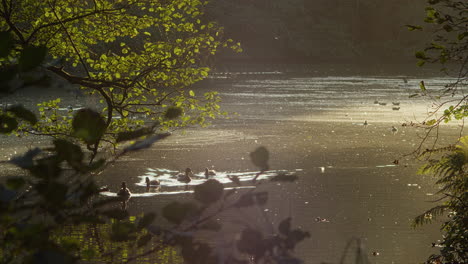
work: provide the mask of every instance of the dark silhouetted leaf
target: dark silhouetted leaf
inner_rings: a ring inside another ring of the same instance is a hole
[[[183,111],[184,110],[180,107],[172,106],[170,108],[169,106],[165,112],[164,117],[167,119],[173,119],[177,118],[182,115]]]
[[[0,115],[0,133],[6,134],[11,132],[17,128],[18,124],[17,120],[15,118],[5,115]]]
[[[142,247],[146,245],[150,240],[151,242],[152,236],[151,234],[147,234],[145,235],[144,235],[138,239],[137,243],[137,247]]]
[[[254,203],[253,194],[251,193],[247,193],[245,194],[244,194],[238,199],[234,205],[234,206],[239,207],[245,207],[252,206]]]
[[[242,185],[238,176],[228,176],[228,179],[232,180],[231,181],[239,186],[240,186]]]
[[[41,250],[35,253],[32,262],[34,264],[56,263],[66,264],[70,264],[75,263],[75,261],[73,257],[69,254],[61,251],[57,249],[57,250],[48,249],[46,250]]]
[[[10,162],[21,168],[26,169],[28,169],[34,166],[33,160],[34,158],[35,157],[42,152],[39,148],[35,148],[31,150],[29,150],[22,156],[16,156],[11,159]]]
[[[131,131],[129,131],[118,133],[117,137],[116,142],[120,142],[124,141],[133,140],[143,136],[151,134],[154,132],[152,128],[142,128],[137,130]]]
[[[218,221],[212,220],[206,222],[198,228],[201,228],[199,229],[214,231],[220,231],[222,226],[221,225]]]
[[[255,151],[250,153],[250,157],[253,164],[261,169],[262,171],[267,170],[268,170],[269,166],[268,167],[269,154],[268,150],[264,147],[258,147]]]
[[[257,192],[259,193],[255,193],[256,201],[259,205],[265,205],[267,203],[268,199],[268,192]]]
[[[0,32],[0,58],[2,58],[8,56],[13,47],[14,43],[12,35],[8,32],[7,31],[4,31]]]
[[[7,93],[11,92],[10,89],[10,87],[7,82],[13,79],[17,73],[17,70],[12,66],[1,66],[0,69],[0,93]]]
[[[26,180],[22,177],[11,177],[13,178],[8,178],[6,182],[6,186],[11,189],[16,190],[20,189],[21,188],[26,184]]]
[[[105,159],[100,159],[94,162],[89,165],[88,166],[88,170],[92,171],[98,169],[104,165],[106,161]]]
[[[74,135],[86,142],[88,144],[94,144],[98,142],[104,133],[106,129],[106,124],[104,120],[100,114],[90,109],[80,109],[75,115],[72,122],[72,126],[74,133]]]
[[[153,222],[156,217],[156,214],[152,213],[146,213],[139,221],[137,227],[140,230],[148,226]]]
[[[289,235],[291,228],[291,217],[289,217],[280,222],[278,229],[280,233],[286,236]]]
[[[43,47],[27,46],[21,53],[19,60],[19,65],[22,71],[29,71],[39,66],[44,60],[46,56],[47,52],[47,48]]]
[[[185,261],[185,263],[196,264],[216,264],[220,263],[216,260],[216,257],[212,254],[211,249],[209,246],[203,243],[195,243],[192,241],[188,242],[182,243],[182,247],[181,254]]]
[[[65,185],[60,183],[54,182],[39,182],[35,187],[39,194],[47,201],[52,204],[56,206],[58,206],[62,204],[66,201],[66,196],[68,189],[69,188]]]
[[[54,146],[55,144],[55,149],[59,157],[65,160],[72,166],[77,167],[73,165],[81,165],[81,161],[83,160],[84,155],[80,147],[66,140],[60,139],[55,139],[53,142]]]
[[[293,182],[297,180],[298,178],[298,176],[293,174],[293,175],[284,174],[280,174],[276,176],[272,178],[271,177],[271,181],[276,182]]]
[[[129,215],[127,211],[116,208],[114,208],[102,212],[102,214],[110,218],[116,219],[119,220],[123,220],[129,217]]]
[[[249,228],[247,228],[242,231],[240,240],[237,243],[237,248],[238,248],[240,252],[246,253],[255,256],[261,256],[265,250],[265,248],[263,244],[263,235],[259,231]]]
[[[17,193],[14,191],[7,189],[1,184],[0,185],[0,202],[4,202],[7,203],[14,199],[16,197]]]
[[[297,229],[293,230],[289,233],[289,234],[286,241],[286,246],[288,249],[292,249],[295,248],[296,244],[300,242],[306,238],[310,238],[310,234],[301,230]]]
[[[112,223],[111,233],[110,237],[112,241],[117,242],[121,242],[125,241],[134,240],[136,239],[136,235],[135,233],[136,229],[134,224],[129,222],[125,222],[120,221]]]
[[[8,108],[7,111],[13,113],[16,117],[24,120],[28,122],[33,125],[34,125],[37,123],[37,119],[34,113],[20,105],[15,105],[13,106]]]
[[[211,179],[199,185],[195,186],[194,191],[194,195],[195,199],[205,204],[213,203],[219,200],[221,197],[223,193],[224,188],[222,184],[218,181],[214,179]]]
[[[197,206],[196,205],[192,203],[188,203],[172,202],[164,207],[162,210],[162,214],[164,218],[165,218],[169,221],[176,224],[180,224],[186,217],[193,214],[197,210]]]
[[[148,148],[154,143],[159,140],[163,139],[170,135],[170,133],[163,133],[165,134],[160,134],[153,136],[141,141],[139,141],[129,146],[124,149],[124,152],[140,150],[143,149]]]

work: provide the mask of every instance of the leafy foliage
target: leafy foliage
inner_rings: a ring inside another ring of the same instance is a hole
[[[221,100],[214,91],[195,97],[195,91],[184,89],[207,76],[209,71],[205,60],[224,47],[239,50],[239,45],[223,37],[223,29],[215,23],[207,21],[203,13],[204,3],[198,0],[173,0],[169,1],[149,0],[112,1],[108,0],[72,2],[67,0],[51,1],[7,1],[0,8],[0,29],[2,37],[0,67],[5,74],[11,68],[26,71],[37,68],[46,57],[43,69],[60,77],[72,84],[80,85],[84,92],[101,96],[103,124],[99,124],[97,135],[78,135],[96,152],[101,141],[115,142],[118,134],[141,128],[147,123],[156,124],[162,129],[197,124],[206,125],[208,120],[222,114],[217,103]],[[61,137],[71,135],[71,114],[57,114],[60,101],[41,103],[40,108],[40,121],[33,126],[27,124],[19,130]],[[107,133],[101,132],[103,125]]]
[[[427,63],[440,63],[443,69],[440,70],[456,80],[455,81],[436,91],[429,91],[422,80],[420,84],[421,95],[430,96],[434,103],[435,109],[427,118],[423,124],[428,130],[428,134],[436,130],[439,125],[443,123],[447,123],[453,120],[462,120],[468,116],[468,98],[463,91],[467,88],[468,66],[467,68],[468,58],[468,23],[467,14],[468,4],[462,1],[444,0],[428,0],[429,5],[426,9],[426,16],[424,21],[428,24],[428,28],[434,30],[433,41],[422,50],[416,52],[415,56],[418,60],[418,65],[421,66]],[[407,25],[409,30],[423,30],[423,26],[417,26]]]
[[[21,156],[14,157],[10,162],[29,172],[27,176],[18,176],[7,178],[5,185],[0,184],[0,256],[0,263],[75,263],[78,259],[83,258],[80,247],[70,240],[65,239],[69,237],[64,230],[71,227],[111,225],[110,232],[110,241],[121,242],[139,239],[141,246],[149,242],[152,238],[142,230],[153,221],[155,216],[151,214],[141,217],[137,225],[134,220],[130,221],[128,213],[119,209],[109,209],[109,205],[120,202],[116,199],[97,197],[101,190],[89,174],[102,166],[104,162],[100,161],[89,164],[84,162],[84,155],[80,146],[63,139],[56,139],[53,143],[53,147],[45,149],[34,148]],[[88,133],[94,129],[85,122],[77,122],[78,116],[74,118],[75,129],[84,130]]]
[[[464,91],[467,86],[468,64],[468,21],[467,17],[468,3],[463,1],[443,0],[428,0],[429,6],[425,9],[426,13],[425,22],[435,29],[433,41],[423,50],[416,52],[415,56],[419,59],[418,65],[422,66],[426,63],[441,63],[443,67],[441,71],[454,77],[455,81],[449,84],[432,96],[422,80],[420,86],[423,95],[431,95],[436,107],[432,114],[427,117],[423,124],[427,129],[426,135],[423,140],[424,142],[434,130],[436,134],[441,124],[456,120],[464,120],[468,115],[468,98]],[[466,171],[468,160],[468,138],[464,137],[460,139],[460,145],[455,148],[449,147],[438,149],[427,149],[422,152],[422,143],[416,152],[421,155],[442,152],[446,153],[439,159],[433,159],[420,169],[420,174],[434,174],[438,179],[436,183],[441,186],[439,193],[445,202],[426,211],[415,219],[415,225],[420,225],[429,222],[434,218],[448,212],[449,218],[442,226],[444,234],[440,255],[431,256],[428,262],[447,263],[466,263],[468,259],[466,224],[468,220],[467,210],[468,196],[468,179]],[[422,26],[409,26],[409,30],[423,30]]]
[[[468,182],[468,137],[463,137],[459,146],[453,151],[446,154],[438,160],[432,160],[420,169],[420,174],[431,174],[437,177],[437,184],[441,186],[438,194],[442,195],[443,204],[435,206],[424,213],[415,218],[414,225],[420,225],[430,222],[438,216],[448,213],[448,218],[441,227],[445,234],[441,244],[442,247],[440,255],[431,256],[430,261],[437,259],[443,263],[466,263],[468,260],[468,240],[466,224],[468,221],[468,194],[467,190]]]

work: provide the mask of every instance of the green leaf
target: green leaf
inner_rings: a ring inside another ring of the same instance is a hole
[[[250,153],[250,157],[253,164],[258,167],[262,170],[268,170],[269,167],[268,162],[269,158],[269,154],[268,150],[265,147],[261,146],[263,147],[258,147],[255,151]]]
[[[195,199],[205,204],[209,204],[218,201],[221,197],[223,193],[224,188],[222,184],[218,181],[214,179],[210,179],[205,182],[199,185],[195,186],[194,191],[194,195]]]
[[[22,50],[19,60],[19,65],[22,71],[29,71],[39,66],[44,60],[46,56],[47,52],[47,48],[42,46],[37,47],[35,46],[28,46]]]
[[[424,51],[418,51],[416,52],[415,53],[415,57],[419,59],[427,59],[427,58]]]
[[[189,93],[190,96],[193,97],[195,96],[195,94],[193,90],[190,90]]]
[[[5,31],[1,31],[0,34],[0,59],[9,55],[14,45],[14,41],[12,36],[9,32]]]
[[[422,30],[422,27],[420,26],[410,25],[406,25],[406,26],[409,31]]]
[[[424,92],[426,91],[426,89],[424,81],[420,81],[419,85],[420,89]]]

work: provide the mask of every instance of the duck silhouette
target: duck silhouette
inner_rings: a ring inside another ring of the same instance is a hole
[[[216,171],[214,170],[210,170],[207,168],[205,168],[205,177],[207,180],[210,176],[214,176],[216,175]]]
[[[122,210],[126,210],[128,201],[129,201],[131,197],[131,193],[129,189],[127,188],[126,183],[127,182],[122,182],[121,185],[121,189],[117,192],[117,196],[121,198],[122,202]]]

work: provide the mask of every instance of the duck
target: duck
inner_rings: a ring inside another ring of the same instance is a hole
[[[397,133],[398,131],[398,129],[394,126],[392,126],[392,130],[391,130],[393,134]]]
[[[147,188],[152,187],[160,186],[160,182],[157,180],[150,180],[149,177],[146,177],[145,180]]]
[[[367,120],[366,119],[363,124],[366,128],[368,124]]]
[[[210,170],[207,168],[205,168],[205,177],[207,180],[210,176],[214,176],[216,175],[216,171],[214,170]]]
[[[146,191],[149,192],[150,188],[159,188],[160,186],[160,182],[157,180],[150,180],[149,177],[147,177],[145,178],[146,186]]]
[[[193,176],[193,173],[191,169],[190,168],[186,168],[185,173],[181,173],[177,176],[177,180],[180,182],[186,183],[187,184],[191,182],[191,176]]]
[[[377,103],[382,106],[388,105],[386,104],[388,103],[381,102]]]
[[[392,104],[396,106],[400,105],[400,102],[392,102]]]
[[[400,107],[392,107],[392,110],[396,111],[400,110]]]
[[[122,210],[125,210],[127,207],[127,203],[129,200],[131,196],[131,193],[129,189],[127,188],[126,183],[127,182],[122,182],[121,185],[121,189],[117,192],[117,196],[121,198],[122,202]]]

